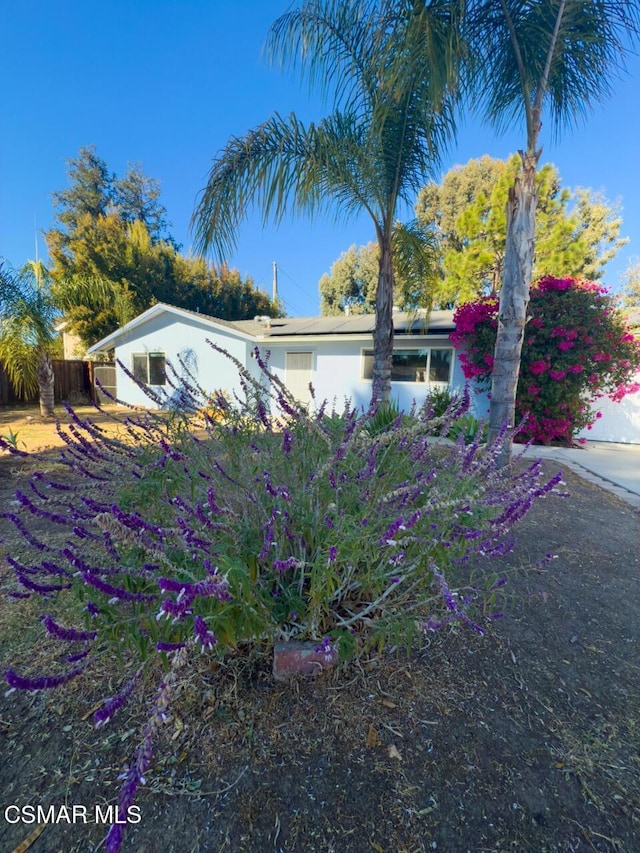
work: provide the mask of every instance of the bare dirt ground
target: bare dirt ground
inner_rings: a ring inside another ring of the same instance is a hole
[[[17,447],[17,449],[30,453],[35,453],[51,449],[64,447],[64,441],[56,431],[56,420],[63,424],[69,423],[70,419],[64,407],[57,403],[55,407],[55,418],[47,418],[40,415],[39,407],[32,404],[25,404],[8,407],[0,406],[0,437]],[[109,406],[99,410],[91,405],[74,405],[74,410],[80,418],[90,417],[93,422],[111,435],[118,435],[121,431],[120,421],[130,414],[130,409],[118,406]]]
[[[259,657],[231,661],[213,670],[203,655],[200,671],[183,685],[157,750],[157,762],[138,798],[142,821],[128,829],[122,849],[139,853],[331,853],[385,853],[519,851],[608,851],[636,853],[640,834],[640,519],[630,506],[567,472],[568,498],[547,497],[518,527],[519,543],[508,563],[524,569],[509,584],[512,604],[486,637],[462,630],[433,636],[429,645],[409,656],[391,650],[314,679],[276,685],[271,678],[270,661]],[[90,713],[105,695],[103,679],[97,687],[73,683],[56,691],[0,698],[0,851],[12,851],[26,839],[34,853],[81,853],[98,850],[107,827],[90,823],[47,825],[37,838],[33,825],[5,821],[6,805],[104,805],[117,802],[117,776],[135,748],[146,709],[133,706],[105,729],[94,730]],[[43,643],[37,602],[0,600],[0,670],[19,664],[45,669],[50,653]],[[36,463],[0,458],[0,506],[4,507]],[[12,528],[1,527],[2,549],[14,555],[21,547]],[[524,571],[548,552],[557,555],[543,570]],[[0,592],[11,584],[7,569],[1,568]],[[113,662],[114,686],[123,678]],[[545,463],[547,474],[558,467]]]

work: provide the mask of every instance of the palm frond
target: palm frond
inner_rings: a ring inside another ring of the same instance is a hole
[[[286,66],[306,78],[310,87],[325,96],[332,95],[334,104],[352,111],[362,98],[371,98],[375,89],[375,76],[378,63],[370,61],[381,54],[381,30],[380,21],[383,4],[380,0],[358,0],[348,3],[343,0],[307,0],[300,8],[287,11],[270,28],[265,46],[265,55],[273,62]]]
[[[37,337],[31,325],[24,316],[5,316],[0,321],[0,361],[4,367],[18,395],[26,399],[38,390],[37,367],[39,359],[39,349],[37,343]]]
[[[286,211],[307,208],[312,212],[320,201],[317,178],[318,166],[313,155],[313,126],[307,128],[293,115],[286,119],[276,115],[242,137],[233,137],[213,164],[206,186],[201,195],[192,219],[197,249],[203,251],[211,248],[222,259],[234,248],[238,226],[252,207],[261,207],[265,222],[271,216],[277,222],[281,221]]]
[[[58,308],[63,311],[67,311],[79,305],[83,305],[91,309],[99,310],[113,303],[121,289],[110,280],[102,276],[73,274],[58,278],[53,282],[51,290],[53,299]]]
[[[54,323],[58,315],[52,300],[47,280],[43,282],[35,264],[27,264],[20,272],[0,266],[0,359],[18,393],[26,398],[38,389],[37,368],[42,353],[50,347],[55,337]]]
[[[221,258],[235,246],[237,228],[249,210],[255,207],[261,210],[264,221],[280,222],[286,214],[305,213],[312,216],[321,208],[325,208],[333,201],[338,201],[339,207],[335,214],[349,215],[363,206],[375,220],[379,217],[379,172],[375,170],[377,153],[367,147],[366,129],[352,115],[337,112],[315,125],[304,126],[293,114],[286,119],[277,115],[242,137],[233,138],[214,164],[192,219],[197,250],[211,249]]]
[[[406,308],[425,308],[429,311],[432,307],[436,287],[439,281],[439,243],[434,233],[422,227],[416,219],[406,223],[394,223],[392,238],[394,268],[396,273],[396,288],[401,304]]]
[[[556,136],[563,126],[572,125],[589,113],[595,104],[606,99],[610,95],[612,78],[624,71],[626,56],[640,33],[640,10],[637,3],[596,0],[566,0],[562,8],[560,0],[472,0],[467,21],[469,38],[482,58],[475,81],[477,97],[488,119],[502,132],[522,118],[524,109],[530,122],[536,99],[547,107],[552,131]],[[553,35],[557,25],[557,41],[553,45]],[[531,125],[528,129],[530,138],[533,129]]]

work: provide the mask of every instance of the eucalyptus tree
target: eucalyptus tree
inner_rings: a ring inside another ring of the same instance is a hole
[[[51,297],[48,272],[41,261],[30,262],[17,272],[0,265],[0,359],[17,393],[25,398],[38,391],[41,416],[54,416],[54,373],[51,361],[51,355],[56,337],[54,322],[59,315]]]
[[[491,396],[489,438],[495,438],[505,422],[513,425],[520,358],[526,321],[535,245],[536,173],[541,154],[540,139],[543,112],[549,117],[551,128],[556,134],[586,115],[595,103],[602,101],[611,93],[611,79],[624,68],[624,60],[640,29],[640,11],[637,3],[601,0],[470,0],[467,4],[467,21],[476,59],[475,69],[476,95],[488,120],[501,130],[524,118],[526,129],[526,147],[520,152],[521,169],[510,191],[507,206],[507,233]],[[507,442],[503,454],[504,463],[509,459],[510,446]]]
[[[444,0],[308,0],[279,18],[269,31],[266,50],[271,59],[295,69],[333,100],[333,112],[318,123],[305,124],[293,114],[286,117],[277,114],[240,137],[232,138],[214,162],[192,218],[196,245],[199,251],[213,250],[220,258],[235,247],[239,225],[253,206],[261,208],[264,221],[281,221],[286,214],[329,212],[346,217],[365,211],[371,218],[379,250],[374,347],[374,400],[389,400],[393,334],[393,229],[400,201],[412,202],[425,176],[431,175],[454,131],[454,104],[458,91],[461,3]],[[420,61],[410,61],[420,46]]]

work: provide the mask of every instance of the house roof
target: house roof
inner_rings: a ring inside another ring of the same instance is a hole
[[[345,315],[326,317],[294,318],[272,318],[268,326],[255,320],[245,321],[234,321],[232,325],[257,337],[274,337],[372,334],[375,328],[375,314],[364,314],[362,315]],[[433,311],[428,318],[428,328],[424,327],[427,320],[425,312],[410,313],[406,312],[394,312],[394,331],[398,334],[419,334],[448,332],[454,329],[453,311]]]
[[[246,340],[258,342],[275,338],[338,336],[355,335],[366,336],[374,333],[376,315],[370,314],[328,317],[293,318],[256,318],[252,320],[228,321],[163,303],[158,303],[153,306],[88,349],[87,355],[113,348],[122,337],[151,319],[163,313],[169,313],[187,319],[196,318],[201,322],[214,328],[219,327],[233,331],[237,336]],[[427,317],[426,312],[394,312],[393,317],[395,334],[402,335],[445,334],[455,329],[452,311],[432,311]]]

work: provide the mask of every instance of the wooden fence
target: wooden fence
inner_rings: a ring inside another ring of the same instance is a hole
[[[78,360],[71,360],[53,359],[52,363],[54,374],[54,398],[56,402],[66,401],[78,394],[92,395],[92,388],[89,363]],[[24,401],[16,392],[4,367],[0,363],[0,405],[10,405]],[[37,392],[27,402],[38,402]]]

